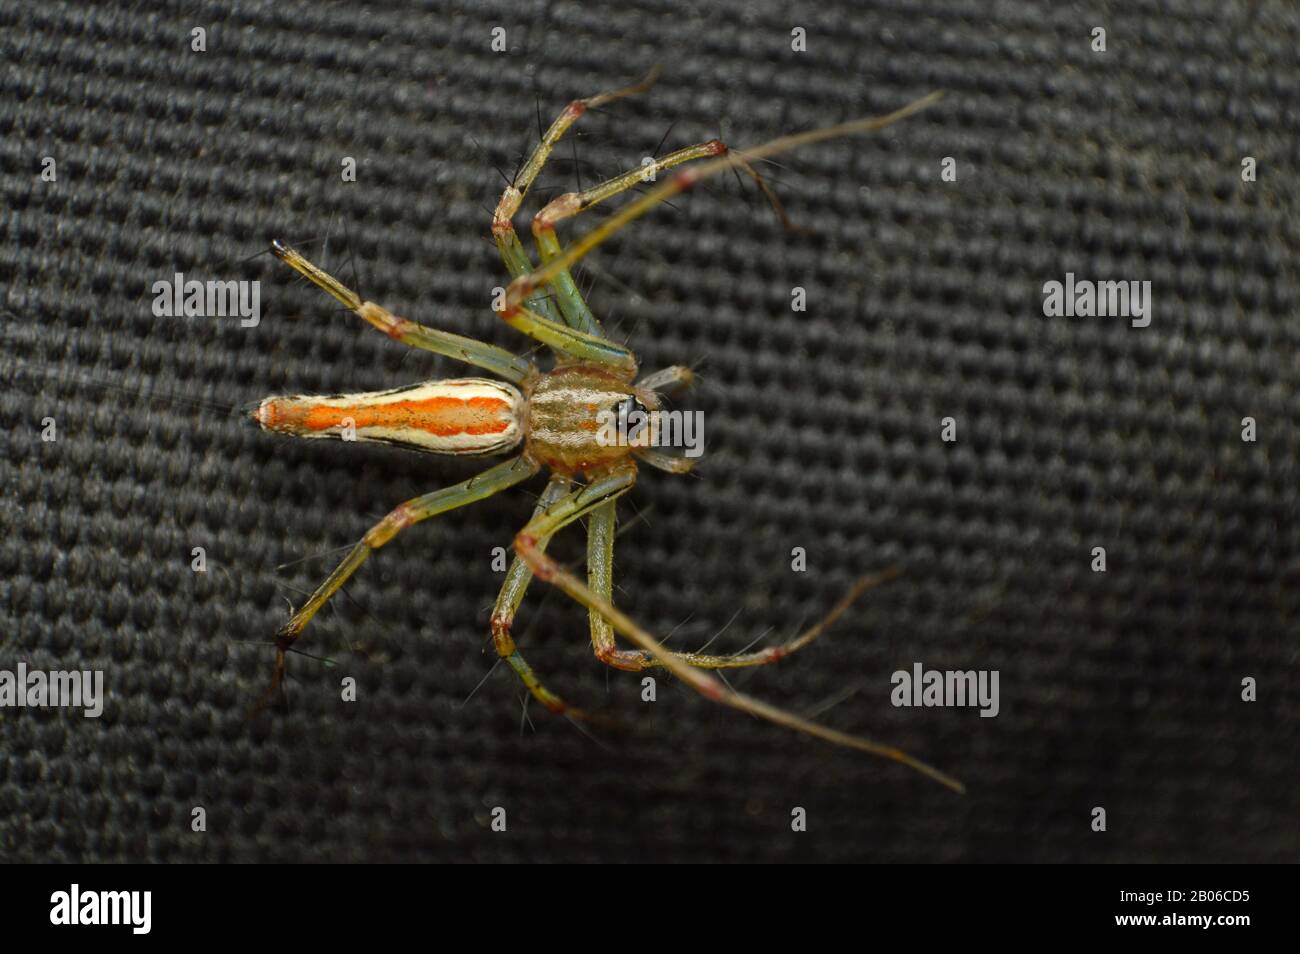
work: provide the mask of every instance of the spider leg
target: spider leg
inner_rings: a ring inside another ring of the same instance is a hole
[[[502,259],[513,279],[532,272],[533,266],[517,235],[512,222],[527,191],[538,175],[558,142],[572,125],[586,112],[615,100],[644,92],[654,83],[658,73],[657,68],[638,83],[624,88],[571,102],[552,123],[511,185],[504,190],[493,217],[492,232]],[[574,297],[565,299],[563,293],[559,294],[565,322],[582,331],[597,335],[601,333],[600,325],[582,300],[567,269],[562,269],[556,274],[565,289],[571,289]],[[554,321],[556,317],[547,307],[537,307],[537,298],[529,299],[528,305]]]
[[[361,300],[357,293],[309,261],[295,250],[277,240],[272,243],[272,251],[281,261],[311,281],[376,328],[402,343],[456,359],[490,371],[516,384],[522,382],[533,370],[530,362],[496,346],[470,338],[434,329],[395,315],[376,303]]]
[[[663,666],[708,699],[788,728],[906,765],[957,792],[964,792],[964,786],[953,778],[897,748],[835,730],[731,689],[718,678],[675,657],[652,635],[615,606],[608,598],[596,592],[559,564],[539,546],[539,541],[579,518],[591,513],[631,488],[637,478],[634,466],[620,466],[595,479],[588,485],[562,498],[541,515],[532,519],[515,538],[515,549],[537,578],[558,587],[575,600],[605,618],[615,630],[660,661]]]
[[[513,622],[533,575],[527,565],[516,555],[509,568],[491,616],[491,630],[495,648],[499,656],[506,661],[521,679],[531,694],[551,712],[583,716],[583,712],[570,705],[545,687],[519,652],[512,637]],[[540,497],[533,515],[534,519],[569,492],[570,481],[562,476],[553,476]],[[538,546],[544,550],[550,540],[549,536],[539,541]]]
[[[498,246],[502,260],[512,279],[531,272],[536,267],[512,229],[509,242],[503,244],[498,240]],[[527,306],[553,321],[564,321],[572,325],[567,316],[558,311],[556,305],[544,288],[527,301]],[[584,330],[594,330],[577,326]]]
[[[664,393],[691,386],[696,378],[694,370],[686,366],[675,365],[664,368],[649,375],[636,382],[637,387],[651,391]]]
[[[547,284],[554,290],[563,321],[556,320],[550,310],[540,311],[530,306],[536,302],[535,292],[544,285],[535,285],[512,301],[508,299],[497,313],[502,319],[517,330],[549,346],[560,354],[576,360],[603,364],[635,374],[635,358],[630,350],[604,337],[600,326],[581,295],[567,268],[561,267],[552,272]],[[650,76],[641,85],[571,103],[554,122],[516,180],[503,194],[493,221],[493,231],[503,260],[514,278],[509,288],[515,288],[518,282],[535,273],[513,227],[512,219],[526,190],[534,179],[559,138],[580,115],[592,106],[639,91],[654,80]]]
[[[656,81],[658,73],[657,67],[636,84],[617,90],[570,102],[553,122],[511,185],[504,190],[493,218],[492,230],[500,246],[510,236],[515,234],[512,222],[513,216],[517,213],[524,196],[559,141],[576,120],[592,108],[597,108],[615,100],[644,92]]]
[[[631,353],[605,340],[599,321],[591,313],[566,264],[550,271],[545,281],[531,286],[527,292],[508,298],[500,314],[510,325],[572,358],[634,368]],[[492,230],[504,263],[513,277],[512,290],[535,274],[512,223],[526,192],[561,137],[576,120],[589,109],[648,88],[655,78],[653,73],[640,83],[614,92],[572,102],[553,123],[516,179],[503,193],[494,217]],[[548,204],[533,220],[533,232],[543,264],[554,262],[564,253],[555,232],[555,223],[630,188],[663,171],[690,160],[721,155],[728,150],[718,139],[677,151],[581,193],[567,193]],[[537,289],[550,286],[570,334],[564,334],[550,309],[538,307]],[[733,164],[743,166],[768,193],[760,178],[742,157]]]
[[[276,641],[277,652],[274,676],[267,698],[279,688],[284,676],[286,654],[312,618],[365,561],[373,552],[386,544],[403,529],[439,514],[484,499],[523,481],[535,474],[539,468],[524,457],[515,457],[463,482],[410,500],[398,506],[370,529],[304,603],[278,631]]]
[[[898,575],[897,569],[890,569],[880,574],[864,577],[858,580],[821,620],[788,642],[755,651],[730,654],[708,654],[689,652],[671,652],[666,654],[695,668],[710,669],[726,669],[759,666],[777,662],[810,644],[826,631],[864,592]],[[635,672],[666,665],[653,653],[644,649],[620,649],[616,647],[612,627],[606,622],[607,639],[595,644],[595,655],[602,662],[616,669]],[[595,592],[608,598],[612,590],[612,582],[604,579],[599,586],[589,578],[589,584]],[[589,520],[590,538],[594,541],[602,513],[598,509]],[[593,642],[596,632],[594,621],[597,614],[593,611]]]
[[[776,662],[807,646],[821,635],[867,590],[897,576],[898,570],[892,569],[880,574],[861,578],[819,622],[786,643],[751,652],[715,655],[686,652],[671,652],[666,655],[698,668],[713,669],[752,667]],[[612,565],[616,521],[613,502],[609,502],[593,511],[588,520],[588,584],[594,593],[612,602]],[[590,614],[594,654],[600,661],[616,669],[638,671],[664,665],[656,655],[644,649],[617,649],[613,627],[603,615],[592,608]]]
[[[937,91],[884,116],[860,120],[782,137],[743,152],[734,150],[700,165],[679,171],[670,179],[636,200],[627,204],[531,274],[515,278],[507,291],[506,308],[513,307],[530,297],[537,288],[550,284],[560,272],[567,269],[626,225],[639,218],[658,205],[705,179],[732,168],[744,168],[754,160],[770,156],[801,146],[853,134],[880,129],[926,108],[939,99],[942,94]]]
[[[727,148],[721,141],[714,141],[684,148],[580,193],[567,193],[552,200],[533,219],[532,230],[541,261],[547,263],[560,256],[563,252],[555,230],[556,223],[579,213],[604,200],[653,178],[660,172],[692,159],[716,156],[726,152]],[[570,325],[601,334],[601,326],[586,304],[569,270],[560,269],[551,279],[549,285],[555,291],[559,305]]]
[[[636,360],[631,350],[598,334],[589,333],[549,319],[519,304],[505,306],[496,314],[517,330],[546,344],[561,354],[580,361],[600,363],[633,376],[636,370]]]
[[[588,586],[603,599],[612,603],[613,597],[613,554],[616,531],[616,513],[614,500],[609,500],[595,509],[588,519],[588,550],[587,554]],[[615,640],[615,632],[609,620],[597,610],[589,608],[588,612],[593,650],[597,658],[607,662],[607,655],[618,652]]]

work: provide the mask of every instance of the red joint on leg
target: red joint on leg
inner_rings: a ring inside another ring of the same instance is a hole
[[[706,144],[709,150],[709,154],[715,156],[726,154],[729,150],[726,144],[720,140],[715,139],[710,141]]]
[[[513,230],[512,219],[520,204],[523,195],[511,184],[504,191],[494,212],[492,227],[493,236],[509,235]]]
[[[554,714],[563,714],[569,707],[560,698],[548,694],[541,699],[542,703],[547,710]]]
[[[643,671],[649,667],[648,661],[638,654],[621,651],[611,646],[607,647],[603,646],[595,649],[595,655],[599,661],[613,668],[630,672],[636,672]]]
[[[490,626],[495,648],[500,656],[505,657],[515,652],[515,645],[512,638],[512,626],[509,617],[495,616],[490,619]]]
[[[643,655],[639,653],[629,653],[623,655],[623,661],[621,665],[616,664],[616,668],[631,672],[643,672],[650,669],[654,662],[653,657],[647,654]]]
[[[721,681],[711,676],[705,675],[699,688],[701,693],[713,701],[720,701],[727,693]]]
[[[673,181],[679,191],[685,191],[691,188],[698,180],[698,173],[693,169],[683,169],[675,174]]]
[[[556,574],[554,564],[547,558],[536,550],[538,539],[530,535],[520,534],[515,539],[515,550],[520,557],[529,567],[536,578],[545,582],[553,580]]]
[[[413,331],[417,326],[415,322],[404,318],[396,318],[385,330],[391,338],[399,340]]]
[[[498,313],[503,319],[517,316],[521,310],[521,303],[532,293],[536,286],[527,274],[512,281],[506,290],[505,299]]]
[[[575,118],[582,116],[587,110],[588,106],[585,100],[574,100],[567,105],[565,109],[565,115]]]
[[[789,651],[783,646],[774,646],[763,650],[762,655],[764,659],[770,662],[777,662],[789,655]]]
[[[392,338],[399,339],[419,326],[416,323],[404,318],[391,314],[381,307],[371,302],[367,301],[361,304],[357,312],[362,318]]]
[[[364,543],[373,550],[384,545],[403,529],[412,525],[417,522],[413,511],[404,503],[395,508],[383,521],[367,532],[363,539]]]
[[[550,231],[554,232],[555,224],[561,219],[571,217],[582,210],[581,197],[575,193],[570,192],[557,197],[549,202],[534,217],[532,229],[535,235]]]

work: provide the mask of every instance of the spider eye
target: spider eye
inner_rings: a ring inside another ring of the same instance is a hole
[[[629,440],[634,440],[648,426],[649,418],[648,409],[634,396],[630,395],[623,400],[615,404],[612,409],[616,416],[620,432],[625,433]]]
[[[630,395],[613,406],[612,410],[617,416],[620,422],[626,422],[633,413],[638,411],[642,414],[648,414],[648,409],[634,396]]]

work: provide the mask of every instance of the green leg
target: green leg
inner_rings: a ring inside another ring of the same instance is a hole
[[[630,171],[579,193],[567,193],[552,200],[533,218],[532,229],[542,263],[547,264],[563,255],[563,249],[558,239],[555,227],[558,222],[576,215],[611,197],[648,181],[653,181],[659,174],[691,160],[726,154],[727,148],[720,140],[711,141],[677,150],[644,166]],[[567,266],[556,272],[549,281],[568,325],[597,334],[603,333],[601,327],[582,297]],[[766,184],[750,169],[751,173],[766,191]],[[520,274],[511,273],[513,278],[519,278]]]
[[[577,119],[593,108],[597,108],[615,100],[643,92],[652,85],[657,75],[657,69],[637,84],[570,103],[552,123],[512,184],[503,193],[494,214],[492,232],[503,260],[512,278],[517,279],[533,271],[533,267],[516,234],[512,220],[529,188],[535,180],[558,142]],[[537,298],[530,298],[523,304],[552,321],[562,320],[574,328],[599,337],[601,328],[586,306],[566,269],[560,279],[567,282],[566,291],[557,290],[564,317],[555,315],[549,299],[544,307],[539,307]]]
[[[536,289],[550,285],[561,271],[566,270],[621,229],[660,204],[689,189],[701,181],[729,169],[740,168],[752,173],[752,161],[781,153],[791,149],[848,135],[878,130],[927,108],[943,95],[937,91],[885,116],[860,120],[782,137],[746,151],[729,151],[700,165],[681,170],[646,194],[625,205],[531,274],[515,278],[507,290],[506,308],[514,307],[531,297]],[[556,212],[573,212],[558,206]]]
[[[501,348],[471,338],[433,329],[395,315],[373,302],[363,302],[356,293],[306,259],[293,249],[276,240],[272,245],[272,251],[279,259],[331,295],[373,326],[393,338],[406,344],[469,363],[492,372],[518,385],[533,372],[533,366],[529,361]]]
[[[535,474],[539,467],[522,457],[518,457],[495,466],[464,482],[415,498],[400,505],[369,530],[328,577],[277,633],[277,654],[275,672],[270,692],[274,693],[283,680],[286,654],[312,618],[365,561],[371,553],[388,543],[401,530],[438,514],[484,499],[523,481]]]
[[[497,245],[503,262],[512,279],[532,272],[534,266],[517,235],[512,228],[507,235],[497,236]],[[528,307],[550,320],[568,322],[568,318],[557,310],[556,304],[548,294],[539,293],[525,303]],[[574,326],[589,331],[593,329]]]
[[[613,555],[616,532],[616,516],[615,501],[609,500],[595,509],[588,519],[588,537],[587,566],[589,587],[603,599],[613,603]],[[588,608],[592,644],[596,657],[604,661],[604,653],[617,652],[614,629],[608,619],[597,610]]]
[[[513,622],[533,576],[532,572],[522,560],[517,557],[512,561],[492,613],[491,630],[497,654],[508,663],[536,699],[551,712],[584,715],[581,711],[571,706],[544,686],[517,649],[512,636]],[[534,512],[534,519],[569,492],[570,482],[567,478],[556,476],[551,479],[540,498]],[[550,537],[540,541],[538,546],[545,550]]]
[[[551,558],[538,544],[569,523],[595,511],[632,487],[636,476],[634,467],[612,471],[558,501],[544,513],[534,517],[515,539],[516,551],[538,579],[555,585],[575,600],[608,620],[615,630],[653,656],[663,666],[708,699],[777,724],[843,746],[856,749],[906,765],[957,792],[964,792],[964,786],[948,775],[896,748],[832,729],[733,690],[716,677],[677,658],[652,635],[615,606],[608,597],[596,592]]]
[[[570,327],[596,335],[603,336],[603,328],[589,308],[569,270],[565,268],[558,271],[552,279],[549,286],[555,294],[557,302],[566,322]],[[552,230],[546,242],[538,241],[537,246],[543,263],[561,254],[562,250]],[[533,269],[529,269],[525,274],[529,274]]]
[[[625,173],[580,193],[567,193],[552,200],[533,218],[532,229],[540,258],[544,265],[562,256],[563,251],[554,227],[560,221],[576,215],[604,200],[652,179],[660,173],[693,159],[715,156],[726,153],[726,146],[718,140],[710,142],[680,149],[645,166]],[[600,324],[591,312],[576,285],[569,269],[565,267],[558,270],[549,280],[568,323],[573,327],[597,334],[603,333]]]
[[[667,654],[695,668],[716,669],[751,667],[776,662],[807,646],[821,635],[867,590],[898,575],[896,569],[878,575],[861,578],[821,621],[786,643],[751,652],[713,655],[687,652],[672,652]],[[612,603],[613,585],[613,552],[616,526],[615,505],[611,500],[595,509],[588,519],[588,586],[599,597]],[[617,648],[614,629],[608,619],[595,609],[589,609],[593,648],[597,658],[611,667],[627,671],[639,671],[663,664],[654,654],[644,649],[625,650]]]
[[[755,651],[731,654],[706,654],[690,652],[672,652],[667,654],[693,667],[704,669],[727,669],[752,667],[778,662],[810,644],[820,636],[867,590],[897,575],[897,570],[892,569],[883,573],[858,580],[825,617],[790,641]],[[614,668],[627,671],[640,671],[663,664],[656,655],[644,649],[623,650],[616,647],[612,627],[605,621],[608,634],[604,641],[596,644],[595,654],[599,660]],[[609,599],[612,592],[612,581],[606,578],[596,582],[589,575],[589,584],[594,592]],[[589,539],[595,538],[602,511],[598,509],[589,520]]]
[[[553,123],[522,170],[515,184],[505,190],[494,216],[493,233],[503,260],[515,283],[533,274],[534,270],[517,236],[512,221],[528,188],[535,179],[556,144],[572,124],[589,109],[648,88],[654,77],[649,77],[640,84],[610,93],[571,103]],[[679,149],[647,166],[630,171],[580,193],[567,193],[551,201],[533,219],[533,234],[544,267],[564,254],[555,232],[555,224],[687,161],[726,154],[727,147],[718,140]],[[603,330],[583,298],[568,267],[562,264],[548,275],[545,285],[533,285],[528,296],[522,299],[514,294],[514,283],[507,311],[520,306],[546,320],[557,321],[553,311],[538,306],[537,287],[548,287],[553,290],[565,325],[595,337],[603,337]],[[737,161],[766,189],[765,184],[742,159]],[[582,359],[609,362],[606,357],[574,354]],[[538,337],[535,328],[524,332]],[[567,355],[574,352],[561,348]]]
[[[576,360],[600,363],[627,374],[629,378],[634,377],[637,367],[634,355],[629,349],[601,336],[581,331],[551,320],[516,303],[506,307],[497,313],[505,322],[521,332],[542,342],[558,352]]]

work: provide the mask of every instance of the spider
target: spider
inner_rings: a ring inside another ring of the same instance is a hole
[[[616,499],[633,487],[641,463],[675,474],[690,470],[690,459],[656,450],[653,425],[626,442],[601,439],[601,416],[658,411],[662,394],[692,384],[692,370],[676,365],[639,378],[634,352],[607,337],[576,286],[569,268],[619,229],[703,179],[733,167],[745,171],[774,200],[750,162],[801,145],[881,128],[930,106],[941,94],[936,92],[887,115],[783,137],[742,153],[714,140],[680,149],[582,192],[562,194],[544,206],[531,223],[541,266],[535,268],[512,224],[522,200],[560,138],[586,111],[646,90],[655,80],[654,72],[636,85],[571,102],[554,121],[497,205],[490,230],[512,281],[494,310],[508,325],[550,347],[556,359],[549,372],[500,347],[418,324],[366,300],[282,242],[272,241],[272,254],[376,328],[404,344],[460,360],[496,376],[427,381],[383,391],[324,396],[294,395],[266,397],[251,414],[262,429],[298,437],[379,441],[434,454],[492,455],[523,447],[521,453],[461,483],[403,502],[372,527],[277,633],[275,670],[268,696],[282,686],[286,656],[312,618],[374,551],[414,524],[513,487],[545,469],[551,475],[530,520],[514,539],[514,557],[490,618],[494,647],[539,702],[552,712],[586,716],[544,686],[513,642],[511,625],[532,578],[552,584],[588,609],[594,654],[602,663],[626,671],[663,667],[709,699],[800,732],[902,763],[961,793],[961,783],[899,749],[832,729],[738,692],[706,670],[772,664],[809,644],[834,622],[860,594],[892,573],[860,579],[823,620],[785,644],[727,656],[671,651],[612,603],[612,564]],[[557,240],[556,224],[694,159],[703,163],[683,168],[612,215],[566,249]],[[588,519],[586,583],[546,554],[553,535],[581,518]],[[616,631],[636,648],[619,648]]]

